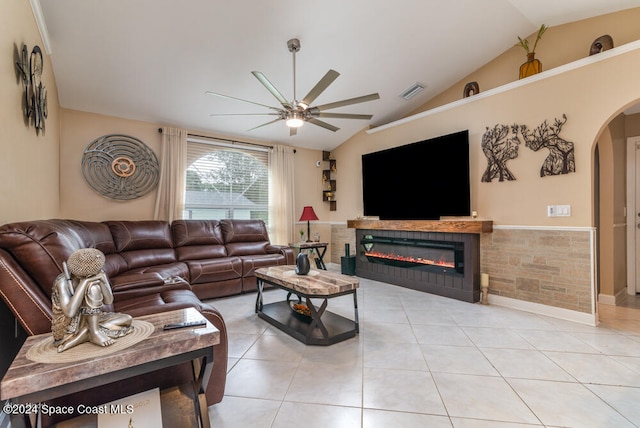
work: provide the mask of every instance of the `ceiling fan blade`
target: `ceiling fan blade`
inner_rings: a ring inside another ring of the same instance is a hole
[[[204,92],[209,95],[225,98],[243,102],[252,104],[257,105],[268,108],[273,110],[280,111],[278,108],[255,102],[242,99],[231,96],[226,95],[209,91]]]
[[[327,123],[314,118],[310,118],[306,121],[313,124],[324,128],[334,132],[338,131],[341,128],[339,128]]]
[[[309,92],[303,99],[301,102],[307,106],[310,106],[313,101],[339,76],[340,75],[337,71],[330,69],[324,76]]]
[[[371,94],[354,98],[344,100],[332,103],[330,103],[314,107],[310,109],[312,114],[313,114],[315,110],[320,111],[332,109],[336,108],[355,104],[370,101],[379,99],[380,97],[378,93],[373,93],[375,94]]]
[[[355,119],[370,120],[373,116],[374,115],[358,114],[335,113],[325,113],[321,112],[317,114],[317,117],[333,118],[344,119]]]
[[[251,131],[271,124],[279,121],[283,119],[279,118],[278,118],[260,125],[259,125],[248,130],[246,131]]]
[[[220,114],[211,114],[209,115],[213,117],[238,116],[278,116],[281,114],[277,113],[236,113],[238,114],[230,113],[222,113]]]
[[[296,136],[297,134],[297,129],[299,128],[293,127],[288,128],[290,129],[290,136]]]
[[[266,88],[285,108],[291,108],[291,106],[287,100],[284,97],[266,77],[263,73],[256,71],[251,72]]]

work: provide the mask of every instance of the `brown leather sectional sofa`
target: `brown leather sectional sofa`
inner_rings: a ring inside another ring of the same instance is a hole
[[[216,309],[201,300],[255,291],[257,282],[253,271],[259,267],[294,263],[294,253],[290,247],[271,245],[264,222],[257,220],[178,220],[171,223],[163,221],[115,221],[93,222],[58,219],[12,223],[0,226],[0,295],[29,336],[51,332],[51,291],[54,279],[63,271],[63,263],[76,249],[92,247],[101,250],[106,256],[105,270],[110,280],[115,300],[109,309],[135,316],[195,306],[221,333],[221,343],[214,347],[214,367],[207,390],[208,404],[220,402],[223,396],[227,365],[227,335],[223,318]],[[152,383],[165,378],[167,383],[175,381],[175,376],[190,375],[191,371],[174,370],[170,373],[156,374],[149,379],[140,378],[138,389],[144,390],[146,381]]]

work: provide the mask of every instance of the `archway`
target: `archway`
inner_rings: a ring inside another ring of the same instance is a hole
[[[640,280],[636,286],[635,261],[640,256],[640,252],[630,251],[628,245],[637,239],[640,249],[640,232],[635,238],[636,220],[636,212],[640,212],[640,197],[638,197],[638,209],[631,207],[627,190],[637,182],[640,191],[640,182],[635,177],[636,165],[630,161],[628,146],[630,137],[638,136],[640,142],[640,103],[632,104],[617,111],[604,126],[595,143],[593,153],[593,186],[594,192],[593,223],[597,229],[597,297],[598,313],[601,320],[610,323],[612,318],[616,318],[616,308],[636,307],[640,310],[640,298],[636,298],[635,290],[640,290]],[[637,169],[640,178],[640,155]],[[638,319],[640,322],[640,311],[635,311]]]

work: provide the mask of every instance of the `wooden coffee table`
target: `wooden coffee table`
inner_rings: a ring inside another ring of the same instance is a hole
[[[197,369],[192,384],[186,388],[176,388],[161,394],[162,407],[168,406],[167,411],[163,411],[163,426],[185,426],[210,427],[205,391],[211,372],[213,361],[213,346],[220,342],[220,332],[195,309],[189,308],[135,318],[151,324],[152,333],[147,337],[123,350],[72,362],[37,362],[28,358],[29,350],[50,338],[51,333],[28,337],[0,384],[0,398],[14,404],[17,411],[11,414],[12,427],[30,427],[29,413],[42,402],[120,380],[133,378],[141,374],[191,361]],[[200,327],[190,327],[172,330],[162,330],[165,324],[196,321],[205,320],[206,324]],[[96,414],[87,417],[78,417],[65,426],[94,426]],[[192,391],[188,397],[180,391]],[[184,412],[190,406],[195,412]]]
[[[330,345],[354,337],[359,331],[357,296],[358,278],[324,270],[312,270],[306,275],[296,275],[294,265],[284,265],[257,269],[255,273],[258,280],[258,292],[255,311],[261,318],[300,341],[309,345]],[[330,298],[353,294],[354,310],[354,320],[349,319],[326,310]],[[267,304],[263,304],[264,290],[265,284],[269,284],[288,292],[285,300]],[[293,308],[305,308],[309,311],[297,311]]]

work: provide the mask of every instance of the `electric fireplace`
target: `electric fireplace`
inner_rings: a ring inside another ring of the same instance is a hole
[[[480,298],[479,275],[479,234],[465,233],[429,232],[410,231],[357,229],[356,234],[357,251],[356,264],[356,276],[372,279],[469,302],[477,302]]]
[[[364,254],[369,262],[410,269],[416,269],[455,275],[464,275],[464,244],[460,242],[452,242],[424,239],[389,237],[385,237],[377,235],[366,235],[359,241],[364,249]]]

